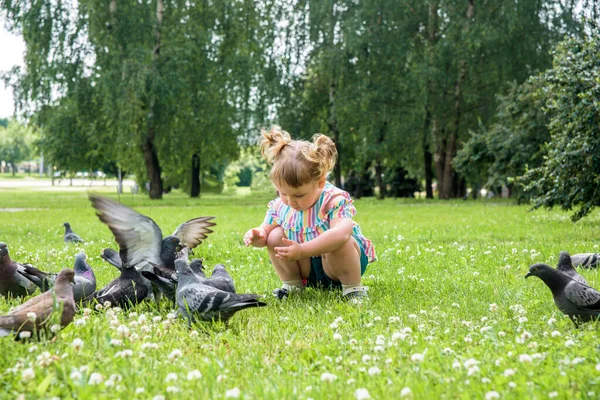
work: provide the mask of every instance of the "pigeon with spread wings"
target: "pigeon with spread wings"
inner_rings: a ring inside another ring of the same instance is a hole
[[[212,231],[210,227],[215,226],[214,217],[202,217],[194,218],[181,224],[172,235],[167,236],[163,239],[162,231],[153,220],[116,201],[100,196],[91,195],[89,198],[97,212],[98,217],[110,228],[120,248],[119,254],[122,264],[153,272],[153,266],[164,267],[175,270],[174,262],[177,257],[177,250],[180,245],[192,249],[198,246]]]

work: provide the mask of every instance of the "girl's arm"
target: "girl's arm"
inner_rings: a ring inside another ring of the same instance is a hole
[[[300,244],[302,258],[322,255],[337,249],[349,240],[352,234],[354,223],[351,218],[336,218],[331,220],[330,228],[314,239],[308,242]]]
[[[246,246],[252,245],[254,247],[265,247],[267,244],[267,238],[269,234],[277,225],[273,225],[264,223],[259,227],[250,229],[244,236],[244,242]]]

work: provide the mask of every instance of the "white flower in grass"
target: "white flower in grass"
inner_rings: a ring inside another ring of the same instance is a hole
[[[79,338],[75,338],[72,343],[72,348],[73,346],[74,350],[78,351],[82,348],[84,343],[82,339]]]
[[[225,380],[228,377],[225,375],[221,374],[217,376],[217,382],[221,382]]]
[[[101,384],[104,380],[104,377],[99,373],[92,373],[89,378],[88,383],[90,385],[97,385]]]
[[[31,346],[28,350],[30,354],[31,353],[32,353],[38,350],[38,346],[36,345]]]
[[[524,363],[528,363],[532,362],[532,357],[530,355],[526,354],[522,354],[520,355],[519,356],[519,361]]]
[[[367,354],[366,354],[362,356],[362,360],[363,362],[367,362],[371,360],[371,356]]]
[[[190,337],[198,337],[199,335],[198,331],[196,330],[192,330],[190,333]]]
[[[596,368],[596,370],[600,372],[600,364],[597,364],[595,368]]]
[[[508,386],[513,389],[517,387],[516,383],[511,381],[511,382],[508,383]]]
[[[554,331],[552,331],[551,334],[552,337],[560,337],[562,335],[561,332],[560,332],[556,330]]]
[[[365,388],[358,388],[354,393],[355,398],[358,400],[364,400],[369,399],[371,398],[369,393],[367,389]]]
[[[168,386],[166,389],[167,393],[177,393],[181,390],[178,387],[174,386]]]
[[[50,327],[50,331],[53,333],[56,333],[60,331],[61,329],[61,325],[59,324],[54,324]]]
[[[170,320],[175,320],[177,317],[177,313],[175,312],[171,312],[167,314],[167,318]]]
[[[585,361],[585,358],[580,357],[576,357],[571,363],[573,365],[579,364]]]
[[[479,361],[473,358],[471,358],[467,360],[463,364],[465,368],[469,368],[479,364]]]
[[[486,393],[485,398],[487,400],[499,399],[500,397],[499,393],[495,391],[491,391]]]
[[[175,349],[169,354],[168,359],[171,361],[175,360],[181,357],[183,353],[182,352],[182,351],[178,349]]]
[[[109,379],[115,382],[121,382],[122,380],[122,376],[119,374],[111,374],[110,378]]]
[[[414,362],[420,363],[421,362],[424,360],[424,354],[420,353],[416,353],[411,356],[411,361]]]
[[[157,395],[153,397],[152,400],[165,400],[165,396],[163,395]]]
[[[35,378],[35,373],[33,369],[31,368],[26,368],[28,369],[24,369],[22,372],[21,378],[23,382],[28,382]]]
[[[455,360],[452,365],[453,368],[456,369],[460,369],[461,367],[461,363],[459,361]]]
[[[553,317],[552,317],[548,319],[547,323],[550,325],[552,325],[556,323],[556,319]]]
[[[342,335],[338,333],[334,333],[333,336],[333,340],[336,340],[341,341],[342,339]]]
[[[111,379],[109,379],[104,382],[105,387],[113,387],[115,384],[115,382]]]
[[[121,346],[123,344],[122,340],[116,339],[111,339],[110,344],[112,346]]]
[[[382,346],[375,346],[373,350],[375,352],[382,352],[384,351],[384,347]]]
[[[177,381],[178,378],[176,373],[171,373],[167,374],[165,381],[168,383],[168,382]]]
[[[412,391],[409,387],[405,387],[401,390],[400,395],[400,397],[403,398],[408,397],[412,397]]]
[[[75,321],[75,326],[77,327],[81,327],[86,325],[87,321],[85,318],[80,318]]]
[[[548,394],[548,398],[554,398],[558,396],[558,392],[556,391],[552,391],[554,392],[549,392]]]
[[[91,315],[92,310],[91,309],[86,307],[86,308],[83,309],[83,314],[84,316],[88,316]]]
[[[489,308],[490,312],[494,312],[498,310],[498,307],[496,303],[491,303],[489,306]]]
[[[326,382],[332,382],[336,380],[337,378],[337,376],[333,374],[325,372],[321,374],[321,381]]]
[[[312,389],[312,386],[307,386],[305,389],[306,392],[308,392],[312,391],[313,387]]]
[[[571,347],[575,345],[575,342],[572,340],[570,339],[565,342],[565,347]]]
[[[105,308],[110,308],[112,304],[111,303],[111,302],[107,300],[107,302],[106,300],[103,304]]]
[[[29,321],[34,322],[36,321],[37,317],[36,313],[34,312],[28,312],[26,315]]]
[[[135,394],[141,394],[145,392],[145,388],[141,387],[140,388],[136,388],[135,390]]]
[[[468,343],[472,343],[473,339],[468,335],[464,337],[464,342]]]
[[[528,321],[527,317],[521,316],[523,317],[519,317],[518,320],[518,322],[522,324],[523,323],[527,322]]]
[[[21,331],[18,336],[22,339],[27,339],[31,337],[31,332],[27,331]]]
[[[368,369],[368,374],[371,376],[375,376],[380,374],[381,372],[381,370],[377,367],[375,366]]]
[[[124,325],[119,325],[116,330],[117,334],[121,335],[119,336],[127,337],[130,335],[130,331],[128,327]]]
[[[512,369],[506,369],[504,372],[504,376],[507,377],[514,375],[516,372],[516,370]]]
[[[499,331],[498,334],[499,337],[502,337],[506,336],[506,333],[503,331]]]
[[[189,381],[196,380],[202,378],[202,375],[200,371],[198,370],[191,370],[193,371],[189,371],[187,375],[187,380]]]
[[[225,396],[225,398],[239,398],[241,393],[239,388],[236,387],[232,389],[226,391]]]
[[[73,370],[69,375],[71,380],[75,382],[79,382],[80,381],[82,377],[82,373],[81,372],[77,370]]]
[[[156,316],[152,318],[152,321],[155,323],[157,323],[161,321],[162,319],[162,317],[160,316]]]
[[[477,365],[471,366],[473,367],[468,368],[467,375],[470,376],[471,376],[479,372],[480,370],[478,366]]]

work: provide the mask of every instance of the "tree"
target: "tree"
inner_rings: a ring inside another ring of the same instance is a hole
[[[571,38],[561,43],[553,54],[553,67],[541,75],[537,80],[541,87],[539,94],[544,101],[549,120],[550,141],[547,146],[548,153],[540,167],[532,169],[526,173],[523,179],[526,184],[525,190],[533,195],[533,204],[535,208],[560,206],[563,210],[579,209],[571,216],[576,221],[587,215],[600,204],[600,109],[598,98],[600,94],[600,39],[597,26],[592,26],[591,35],[586,38]]]
[[[512,191],[520,189],[513,184],[515,178],[524,174],[527,169],[536,168],[541,165],[545,154],[545,144],[551,139],[547,128],[548,116],[542,111],[544,99],[539,96],[540,85],[538,80],[531,80],[519,85],[512,83],[506,95],[499,95],[497,113],[493,122],[487,129],[482,123],[477,130],[471,131],[471,137],[467,140],[455,159],[455,165],[458,172],[465,177],[474,189],[485,187],[495,188],[504,185],[508,186]]]
[[[34,135],[32,130],[14,120],[8,121],[7,128],[0,127],[0,159],[11,165],[12,175],[15,175],[18,163],[28,159],[32,154],[32,144]]]

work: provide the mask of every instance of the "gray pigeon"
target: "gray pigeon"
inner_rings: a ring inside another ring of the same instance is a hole
[[[107,224],[115,237],[120,249],[119,254],[123,264],[153,272],[152,266],[166,267],[175,270],[174,261],[178,257],[177,251],[180,246],[192,249],[199,245],[213,231],[209,228],[216,225],[211,221],[215,217],[200,217],[192,219],[180,225],[173,234],[163,239],[162,232],[156,223],[150,218],[141,214],[122,204],[104,197],[90,195],[89,198],[101,221]]]
[[[529,273],[524,277],[537,276],[548,286],[552,293],[556,305],[560,311],[569,316],[576,326],[581,322],[587,322],[591,320],[597,319],[600,314],[600,293],[589,286],[574,280],[564,273],[545,264],[535,264],[530,266]]]
[[[189,266],[196,275],[202,278],[206,278],[205,274],[204,269],[203,261],[200,259],[195,259],[191,261]]]
[[[91,294],[96,290],[96,279],[93,270],[86,260],[87,256],[84,252],[80,252],[75,257],[74,267],[75,275],[75,284],[73,287],[74,301],[78,302],[82,299]],[[58,274],[43,272],[32,266],[28,265],[24,265],[24,272],[19,272],[37,286],[44,292],[55,285],[54,284]]]
[[[54,288],[51,290],[34,297],[14,309],[4,316],[0,316],[0,336],[6,336],[24,331],[34,332],[46,329],[48,325],[53,323],[52,315],[59,310],[61,313],[60,319],[57,320],[63,328],[72,322],[76,309],[73,297],[72,283],[74,282],[74,271],[69,269],[63,269],[58,275]]]
[[[5,296],[22,297],[34,293],[37,288],[37,286],[19,273],[19,272],[24,272],[24,265],[14,261],[10,257],[9,251],[6,243],[0,242],[0,295]]]
[[[84,302],[91,303],[95,301],[102,304],[108,300],[112,306],[118,306],[125,309],[142,301],[147,297],[150,291],[149,285],[146,285],[146,281],[137,269],[129,266],[126,266],[121,269],[121,275],[107,284],[105,287],[98,291],[93,293],[84,299]]]
[[[73,232],[71,227],[69,223],[67,222],[66,222],[62,225],[65,227],[64,240],[65,243],[83,243],[84,241],[81,237]]]
[[[173,303],[176,304],[177,275],[173,270],[170,274],[165,274],[163,271],[165,270],[170,271],[166,268],[162,268],[154,267],[154,272],[146,271],[141,271],[141,273],[144,277],[152,282],[153,286],[156,286],[162,295],[163,295]]]
[[[226,292],[207,285],[202,282],[201,278],[195,275],[185,260],[178,259],[174,262],[178,273],[178,285],[176,294],[176,298],[180,313],[186,318],[189,324],[198,319],[205,321],[222,321],[227,322],[236,312],[246,308],[266,306],[266,303],[259,301],[259,295],[251,294],[238,294]]]
[[[116,268],[120,270],[121,270],[122,266],[122,262],[118,252],[110,248],[106,248],[102,250],[101,257],[103,259]]]
[[[589,286],[588,282],[575,270],[568,252],[564,251],[561,251],[559,257],[557,268],[560,271],[564,273],[576,281],[585,285]]]
[[[597,268],[600,261],[600,255],[597,253],[582,253],[571,256],[572,262],[574,267],[591,268]]]
[[[235,286],[233,280],[229,274],[226,270],[224,264],[217,264],[214,268],[211,276],[204,281],[205,284],[230,293],[236,293]]]

